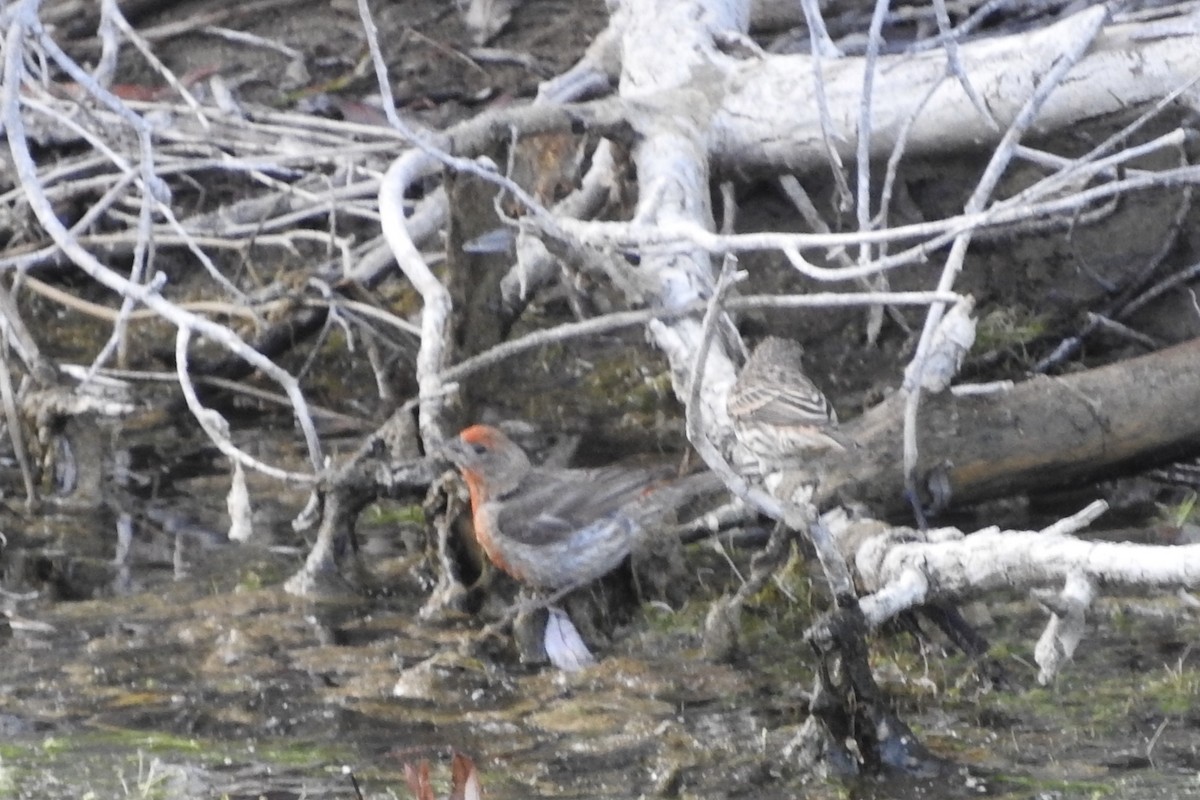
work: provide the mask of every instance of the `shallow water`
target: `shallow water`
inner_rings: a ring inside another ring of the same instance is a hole
[[[354,797],[354,781],[366,797],[406,796],[402,765],[429,758],[444,791],[452,750],[475,758],[488,797],[892,797],[1200,797],[1200,743],[1195,613],[1171,599],[1103,601],[1075,661],[1052,688],[1037,687],[1031,653],[1045,614],[1027,600],[1009,598],[979,616],[1005,680],[906,634],[877,637],[872,664],[900,714],[947,764],[936,780],[870,779],[851,784],[808,780],[783,752],[803,722],[811,676],[810,654],[799,638],[820,595],[798,559],[746,609],[742,654],[733,665],[710,664],[699,657],[699,633],[708,602],[737,583],[727,560],[702,543],[685,552],[697,586],[685,602],[648,605],[596,647],[600,664],[570,675],[520,664],[507,640],[478,642],[481,618],[454,614],[432,623],[418,617],[429,586],[421,532],[411,512],[382,505],[365,515],[360,534],[376,588],[368,595],[313,602],[289,596],[279,587],[302,563],[306,543],[287,524],[305,498],[257,486],[257,538],[242,546],[224,540],[222,475],[198,475],[167,504],[124,507],[132,523],[122,545],[118,513],[7,512],[3,566],[11,633],[0,645],[0,796],[46,798],[111,797]],[[744,572],[748,555],[732,554]]]

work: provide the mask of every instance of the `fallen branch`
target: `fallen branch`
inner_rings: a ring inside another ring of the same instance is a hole
[[[1084,635],[1084,614],[1099,590],[1115,591],[1123,588],[1192,589],[1200,585],[1200,545],[1165,546],[1080,540],[1074,535],[1088,526],[1108,508],[1104,501],[1097,502],[1041,531],[1003,531],[993,527],[967,535],[948,527],[922,532],[907,528],[881,530],[875,521],[855,521],[839,510],[826,516],[826,520],[854,564],[863,593],[858,603],[868,624],[875,626],[903,611],[937,600],[959,600],[982,597],[1000,591],[1017,591],[1036,595],[1051,611],[1051,620],[1035,648],[1040,683],[1048,683],[1069,659]],[[1056,585],[1060,588],[1053,595],[1041,591]]]
[[[1076,485],[1174,461],[1194,452],[1200,439],[1200,416],[1195,413],[1196,398],[1200,396],[1200,340],[1193,340],[1156,353],[1060,377],[1037,377],[987,394],[958,396],[949,392],[924,400],[918,430],[922,453],[916,469],[924,492],[933,481],[949,488],[951,502],[958,505],[989,499]],[[903,399],[899,394],[842,427],[859,447],[825,457],[787,480],[803,487],[819,480],[815,503],[824,508],[851,503],[865,503],[877,515],[886,517],[906,512],[900,438],[903,421]]]

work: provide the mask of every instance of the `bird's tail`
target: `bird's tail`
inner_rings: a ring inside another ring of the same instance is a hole
[[[723,498],[728,493],[725,485],[716,474],[710,471],[706,471],[677,478],[660,481],[648,487],[643,495],[624,509],[632,517],[648,527],[661,523],[693,516],[696,508],[711,503],[717,497]]]

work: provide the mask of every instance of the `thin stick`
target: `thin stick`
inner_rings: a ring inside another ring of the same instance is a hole
[[[37,0],[22,0],[10,7],[11,15],[5,43],[0,110],[15,170],[31,208],[42,227],[70,259],[88,276],[123,296],[127,295],[156,311],[178,327],[196,331],[220,344],[265,373],[282,386],[291,400],[298,423],[303,431],[315,471],[320,471],[324,461],[319,441],[298,384],[289,374],[249,346],[230,330],[179,308],[149,286],[132,283],[103,265],[74,239],[58,218],[38,179],[37,170],[30,153],[21,114],[19,93],[23,82],[23,39],[28,32],[43,32],[36,15]],[[125,109],[118,99],[97,86],[99,101],[116,109]],[[61,59],[59,64],[73,76],[87,77],[76,65],[56,50]],[[144,121],[130,114],[133,125],[149,135]],[[44,47],[53,43],[45,36],[40,36]],[[312,482],[314,476],[299,476],[304,482]]]
[[[440,379],[446,383],[457,382],[469,375],[530,350],[558,342],[647,323],[653,320],[668,320],[702,312],[708,308],[708,302],[697,302],[675,309],[647,309],[612,313],[577,322],[561,324],[549,329],[537,331],[500,344],[444,370]],[[816,293],[805,295],[758,295],[729,298],[723,304],[726,310],[743,310],[767,308],[801,308],[867,306],[879,304],[904,305],[926,305],[936,302],[956,302],[962,297],[953,293],[907,292],[865,292],[861,293]]]
[[[1012,158],[1015,146],[1034,121],[1042,106],[1100,33],[1108,12],[1100,8],[1079,15],[1080,25],[1073,40],[1023,105],[997,147],[964,209],[969,214],[981,211]],[[945,304],[936,303],[931,306],[912,362],[918,368],[906,372],[905,389],[908,393],[905,408],[904,445],[904,464],[906,489],[919,517],[919,503],[916,487],[916,467],[918,455],[916,426],[921,394],[921,378],[933,334],[945,311]],[[949,291],[954,283],[971,240],[971,232],[964,232],[955,238],[938,283],[939,291]]]

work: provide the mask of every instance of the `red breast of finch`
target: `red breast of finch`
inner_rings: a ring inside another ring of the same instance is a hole
[[[755,348],[739,376],[727,399],[727,406],[738,440],[744,448],[756,457],[764,469],[772,471],[796,466],[824,452],[846,449],[846,439],[838,433],[836,413],[824,395],[803,371],[801,360],[803,350],[797,342],[769,336]]]
[[[476,539],[492,563],[520,581],[541,588],[558,590],[582,586],[614,570],[642,539],[672,520],[679,505],[689,498],[722,489],[720,481],[709,472],[672,480],[671,468],[640,468],[615,465],[591,469],[541,468],[533,465],[526,453],[500,430],[484,425],[474,425],[443,446],[443,453],[460,471],[469,489]]]

